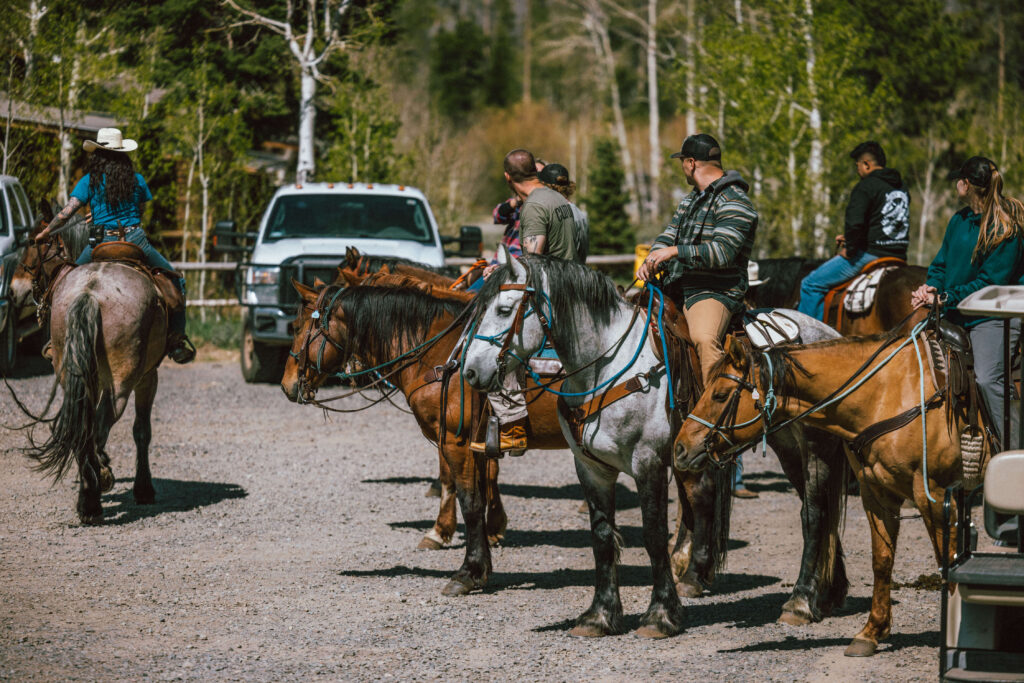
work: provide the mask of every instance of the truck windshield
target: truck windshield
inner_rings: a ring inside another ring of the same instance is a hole
[[[434,240],[427,212],[422,202],[415,198],[380,195],[326,194],[281,195],[276,201],[269,218],[263,239],[267,241],[294,238],[356,238],[409,240],[432,245]]]

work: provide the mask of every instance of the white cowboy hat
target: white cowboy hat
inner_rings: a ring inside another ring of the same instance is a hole
[[[768,281],[770,277],[763,280],[759,280],[759,267],[757,261],[750,260],[748,263],[748,287],[756,286]]]
[[[86,152],[92,152],[97,149],[104,149],[112,151],[125,152],[130,152],[137,149],[138,145],[135,140],[127,139],[123,139],[121,131],[115,128],[102,128],[98,130],[96,140],[87,140],[83,142],[83,147]]]

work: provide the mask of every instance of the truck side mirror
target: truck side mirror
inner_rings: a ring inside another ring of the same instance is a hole
[[[465,225],[460,227],[459,244],[459,256],[474,258],[482,255],[483,245],[482,230],[477,226],[471,226]]]
[[[28,237],[31,232],[31,226],[14,225],[13,230],[15,241],[15,245],[20,247],[28,242]]]
[[[212,238],[212,249],[215,254],[250,254],[254,247],[251,243],[257,237],[259,233],[238,232],[235,221],[227,220],[215,223]],[[246,241],[251,242],[246,245]]]

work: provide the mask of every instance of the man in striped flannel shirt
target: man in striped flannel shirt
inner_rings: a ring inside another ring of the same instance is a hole
[[[736,171],[725,172],[721,164],[721,147],[711,135],[701,133],[687,137],[673,158],[679,158],[688,184],[694,188],[679,204],[665,231],[656,239],[638,273],[640,280],[651,281],[659,270],[665,269],[664,289],[684,313],[693,341],[697,348],[704,377],[723,353],[721,342],[733,314],[742,309],[744,296],[748,287],[747,267],[758,223],[758,214],[746,193],[749,186]]]

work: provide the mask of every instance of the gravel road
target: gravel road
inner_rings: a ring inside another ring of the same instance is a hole
[[[501,485],[510,521],[505,545],[494,552],[495,573],[486,592],[446,599],[439,592],[462,558],[462,542],[438,552],[413,549],[436,514],[436,500],[422,497],[437,460],[410,417],[386,405],[350,415],[323,416],[317,409],[289,404],[276,386],[243,384],[235,361],[209,361],[162,369],[155,411],[152,461],[157,504],[137,507],[130,495],[134,464],[130,409],[114,428],[108,448],[118,483],[103,499],[106,525],[79,527],[73,508],[75,485],[71,478],[51,487],[16,450],[26,444],[23,433],[0,429],[0,680],[469,680],[900,680],[933,680],[937,672],[939,592],[904,588],[894,591],[894,634],[873,659],[846,659],[841,652],[866,619],[871,589],[869,534],[858,499],[850,498],[844,541],[852,587],[845,609],[822,623],[796,628],[774,622],[797,574],[800,539],[797,501],[775,460],[747,457],[747,483],[761,498],[736,501],[729,562],[709,598],[686,600],[688,628],[680,637],[655,642],[626,635],[590,640],[568,637],[573,618],[590,604],[593,570],[586,519],[576,512],[581,496],[568,452],[540,452],[502,462]],[[649,600],[649,572],[633,481],[619,483],[619,523],[627,544],[620,569],[627,622],[634,629]],[[894,575],[901,584],[935,571],[922,522],[905,521]],[[41,407],[53,378],[36,362],[11,384],[29,406]],[[0,399],[0,425],[23,423],[6,392]]]

